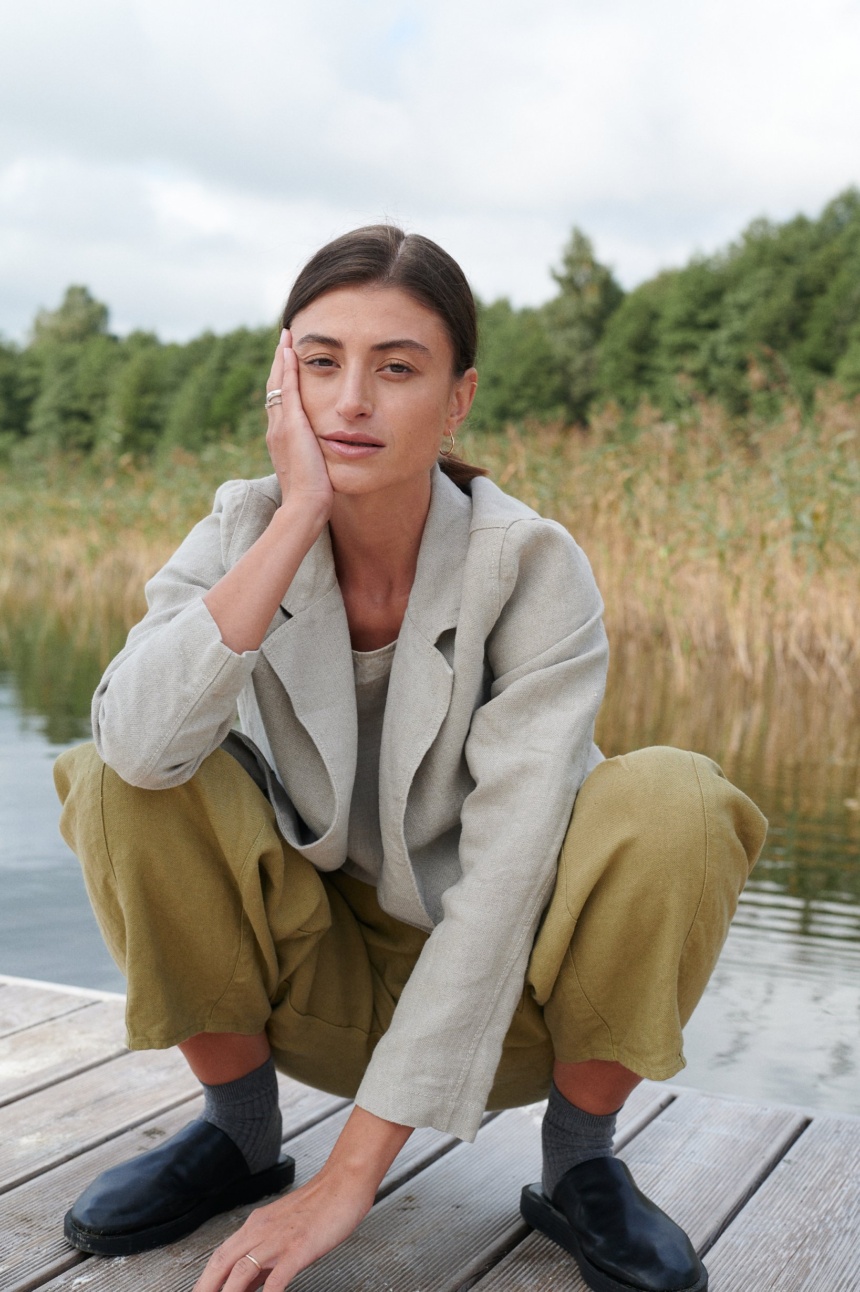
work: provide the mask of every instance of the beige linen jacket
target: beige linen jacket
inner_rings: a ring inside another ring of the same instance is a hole
[[[587,560],[566,530],[479,478],[466,494],[437,469],[413,587],[392,663],[380,754],[380,822],[385,855],[377,894],[383,910],[431,932],[358,1092],[357,1103],[386,1120],[475,1138],[509,1024],[519,999],[539,918],[552,890],[559,852],[577,790],[602,756],[593,743],[593,724],[604,690],[607,656],[601,601]],[[148,612],[104,675],[93,701],[93,732],[100,755],[126,782],[153,790],[182,784],[226,738],[270,797],[284,838],[323,872],[344,866],[357,745],[357,726],[351,644],[327,529],[309,551],[257,651],[238,655],[225,646],[201,597],[264,531],[281,499],[273,477],[223,484],[213,509],[147,586]],[[237,709],[243,735],[231,734]]]

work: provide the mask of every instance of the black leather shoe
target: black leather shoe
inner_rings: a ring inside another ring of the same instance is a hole
[[[129,1255],[169,1243],[193,1231],[207,1219],[223,1211],[255,1201],[285,1189],[293,1182],[295,1171],[294,1159],[283,1157],[272,1167],[252,1175],[240,1150],[224,1131],[207,1122],[197,1119],[155,1149],[105,1171],[83,1193],[65,1217],[64,1232],[68,1241],[79,1250],[104,1255]]]
[[[575,1256],[585,1283],[596,1292],[707,1292],[708,1275],[684,1231],[638,1189],[626,1165],[614,1157],[603,1157],[584,1162],[566,1172],[554,1190],[551,1202],[537,1183],[523,1188],[520,1211],[527,1222]]]

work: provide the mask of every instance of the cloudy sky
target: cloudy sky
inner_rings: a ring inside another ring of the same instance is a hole
[[[573,223],[584,229],[627,287],[689,255],[723,246],[753,217],[812,213],[860,176],[860,0],[545,0],[537,6],[507,0],[130,0],[0,0],[0,333],[21,339],[39,306],[55,306],[69,282],[82,282],[111,307],[114,328],[148,327],[175,338],[274,318],[296,269],[318,244],[356,224],[390,218],[437,239],[458,257],[479,294],[535,304],[553,293],[549,272]]]

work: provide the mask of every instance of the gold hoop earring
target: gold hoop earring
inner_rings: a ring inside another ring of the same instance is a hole
[[[455,447],[455,438],[453,433],[448,432],[447,435],[451,442],[450,447],[446,449],[440,448],[439,452],[441,456],[449,457],[453,454]]]

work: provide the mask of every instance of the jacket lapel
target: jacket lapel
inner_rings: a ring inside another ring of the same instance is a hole
[[[403,865],[410,877],[406,886],[420,903],[411,873],[403,823],[409,791],[421,762],[437,735],[450,706],[454,671],[435,645],[443,633],[456,627],[459,615],[464,559],[469,540],[471,501],[436,467],[433,474],[431,503],[423,535],[414,582],[393,662],[383,727],[380,766],[380,821],[387,859]],[[353,667],[347,618],[335,572],[329,532],[326,528],[309,551],[281,605],[288,617],[271,631],[260,649],[288,693],[297,718],[313,741],[327,769],[335,795],[335,835],[345,851],[357,751],[357,725]]]
[[[336,835],[345,842],[356,761],[357,729],[354,677],[348,625],[344,606],[335,574],[329,532],[325,529],[305,557],[282,604],[289,617],[272,631],[262,644],[261,651],[287,691],[294,713],[315,745],[327,769],[335,795]]]
[[[445,631],[455,628],[459,617],[464,558],[468,543],[471,515],[471,500],[435,467],[431,503],[421,545],[415,579],[393,661],[383,728],[380,769],[380,817],[387,853],[396,840],[406,861],[404,818],[409,790],[422,759],[435,739],[450,707],[454,672],[435,644]]]

